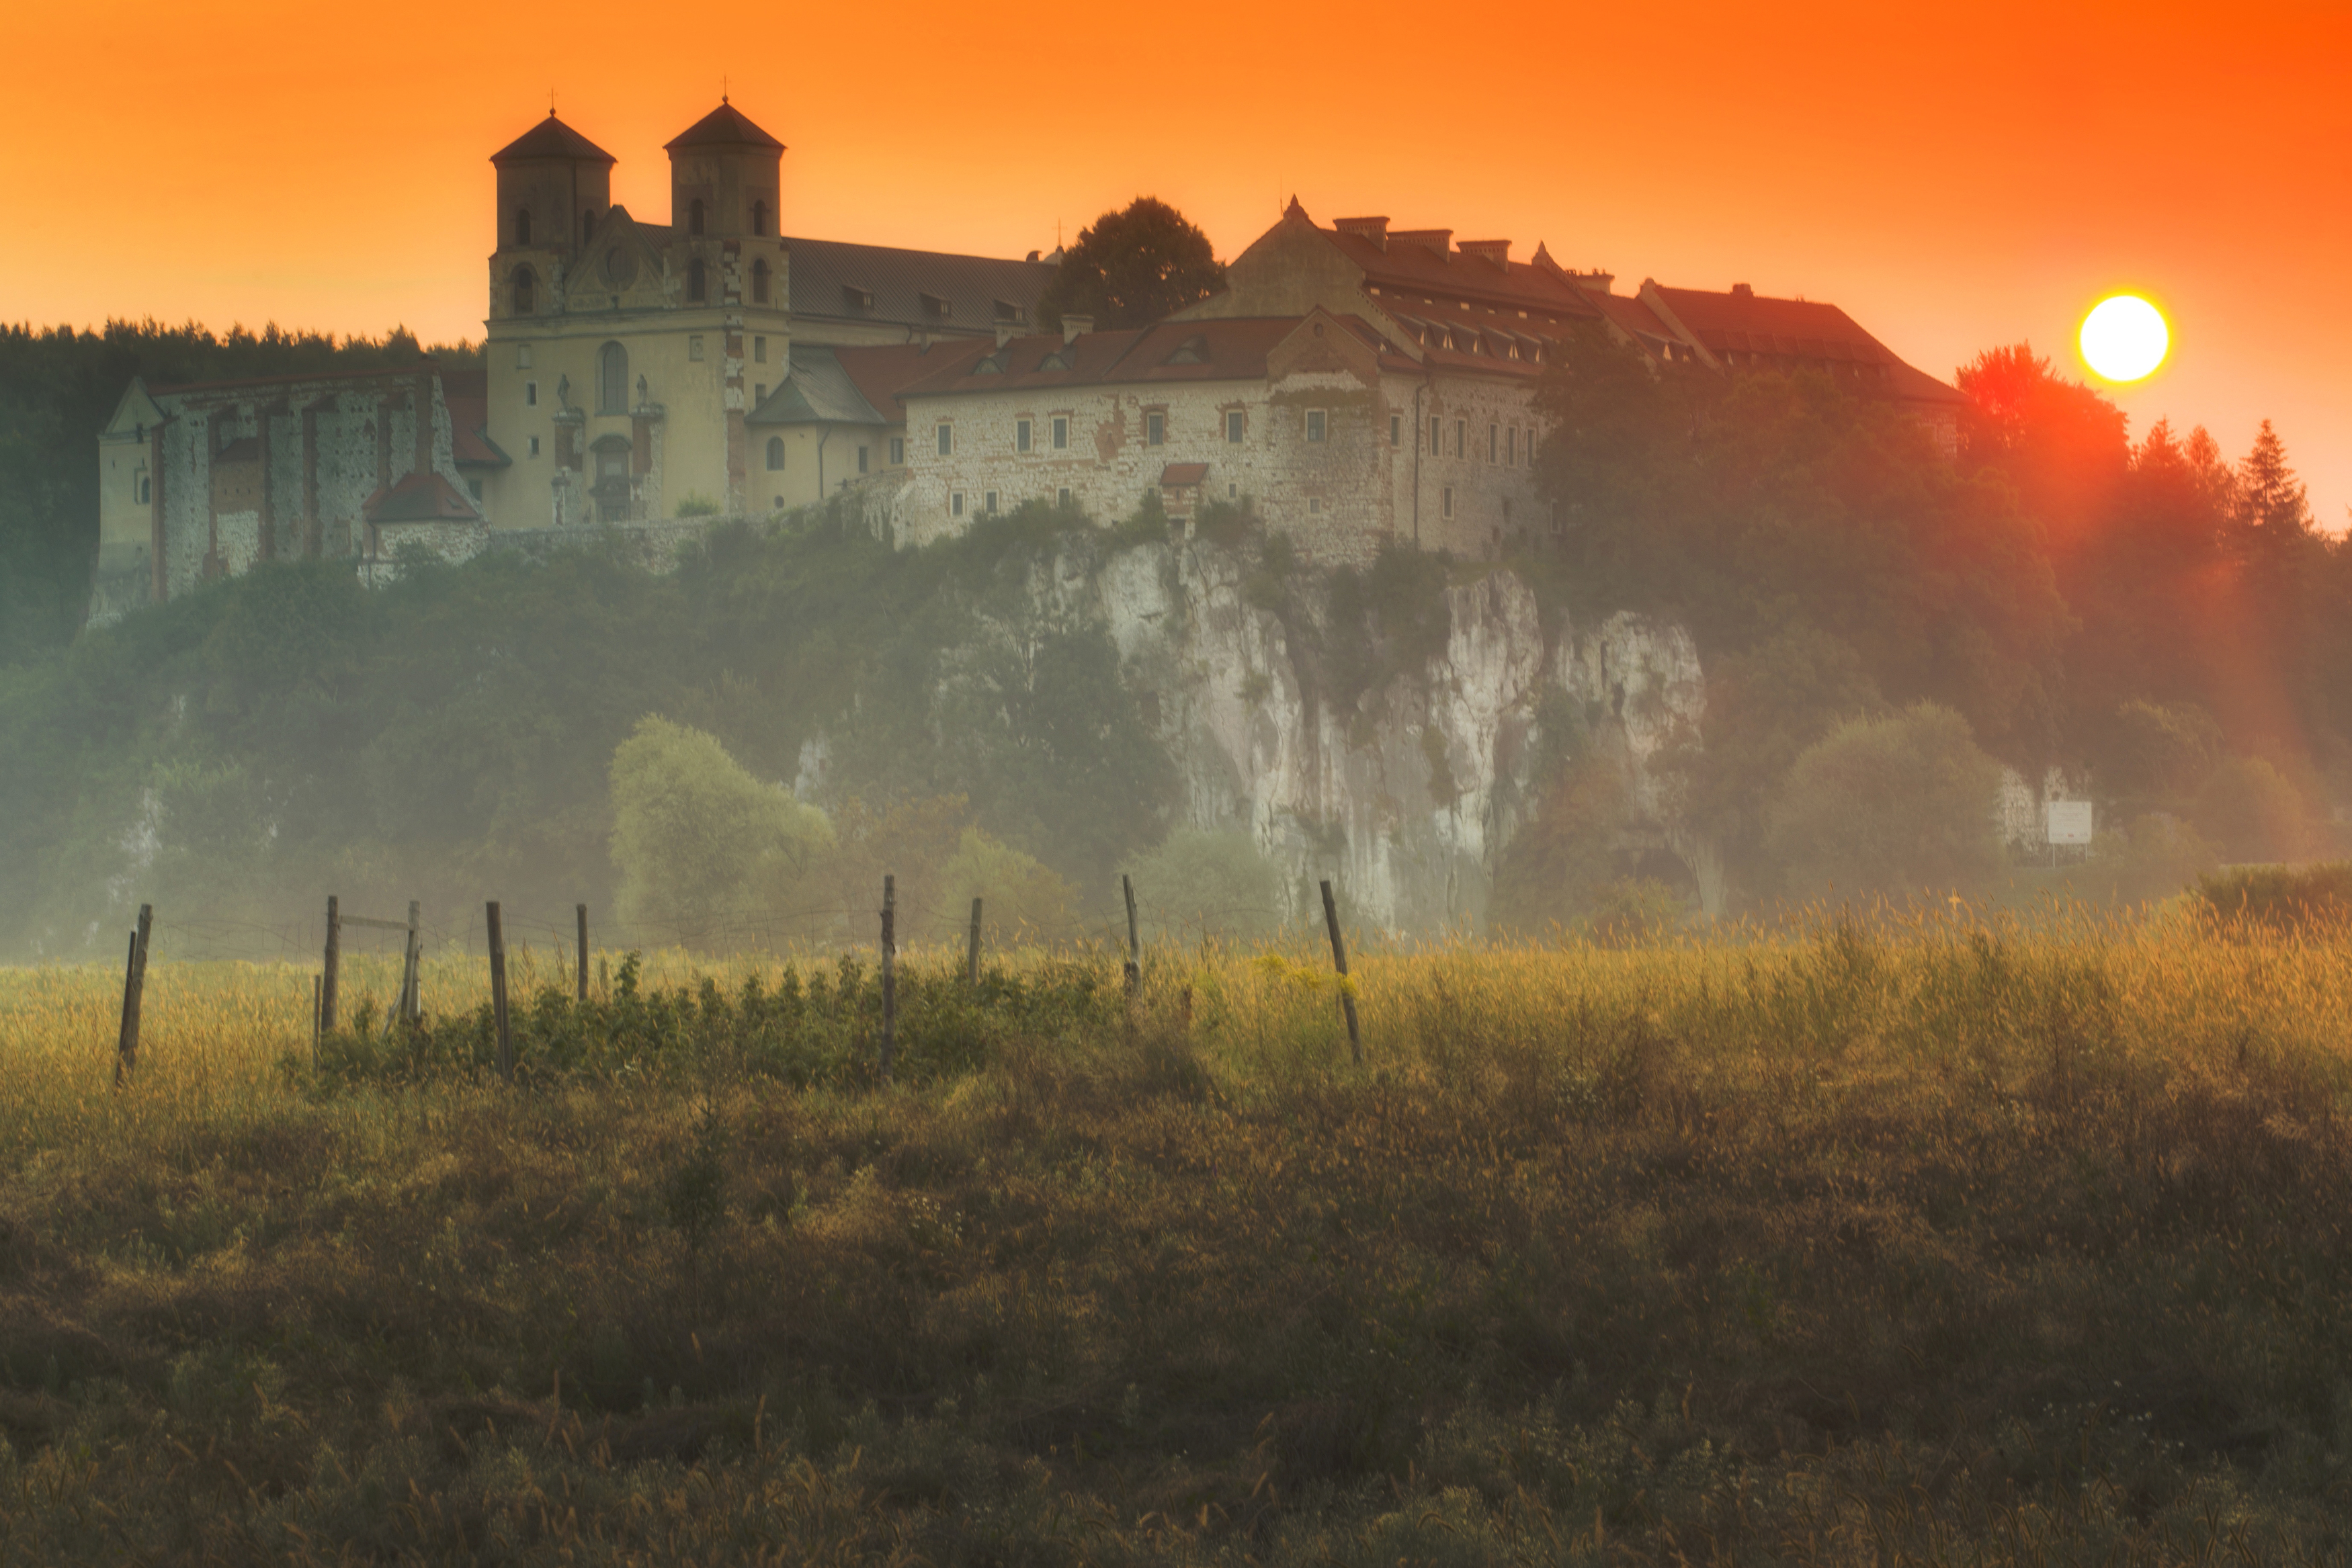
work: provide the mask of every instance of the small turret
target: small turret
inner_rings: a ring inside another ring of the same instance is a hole
[[[672,162],[672,226],[680,236],[718,238],[773,237],[779,230],[778,197],[782,144],[722,99],[721,105],[666,145]]]

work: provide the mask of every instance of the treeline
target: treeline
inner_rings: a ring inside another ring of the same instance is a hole
[[[451,364],[479,363],[478,344],[436,345],[427,350],[403,327],[378,339],[282,329],[272,322],[257,334],[238,326],[218,335],[194,322],[173,328],[150,320],[111,320],[95,330],[0,324],[0,664],[18,663],[62,649],[82,623],[98,540],[97,437],[133,375],[144,376],[151,385],[402,365],[428,353]]]
[[[1909,735],[1848,736],[1844,764],[1812,763],[1812,787],[1969,768],[1937,713],[1958,715],[1975,747],[2037,780],[2053,764],[2092,781],[2117,833],[2104,848],[2174,870],[2203,860],[2290,861],[2339,849],[2331,819],[2352,792],[2352,546],[2320,533],[2282,442],[2266,422],[2250,452],[2231,463],[2201,428],[2184,437],[2160,423],[2133,444],[2120,410],[2021,346],[1984,353],[1958,377],[1968,402],[1954,453],[1905,409],[1819,376],[1722,375],[1682,365],[1660,372],[1594,333],[1547,378],[1544,476],[1562,526],[1556,591],[1589,612],[1637,605],[1682,620],[1698,638],[1710,685],[1702,742],[1677,758],[1687,815],[1719,839],[1749,893],[1801,892],[1801,861],[1826,862],[1804,842],[1798,762],[1843,727],[1907,716]],[[1979,844],[1939,865],[1983,860]]]

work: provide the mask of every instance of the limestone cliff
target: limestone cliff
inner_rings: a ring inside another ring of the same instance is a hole
[[[1548,690],[1566,695],[1549,710],[1576,716],[1583,740],[1623,768],[1635,817],[1628,845],[1670,849],[1690,868],[1710,913],[1721,907],[1722,874],[1709,846],[1676,831],[1667,786],[1651,766],[1663,745],[1698,718],[1704,693],[1695,643],[1682,628],[1628,612],[1583,627],[1541,612],[1535,591],[1507,568],[1458,569],[1444,593],[1443,652],[1344,704],[1330,699],[1307,649],[1318,588],[1311,572],[1290,605],[1278,612],[1250,588],[1251,557],[1206,543],[1120,548],[1094,534],[1070,537],[1031,566],[1026,600],[1009,613],[1046,622],[1083,618],[1105,626],[1119,651],[1123,678],[1155,721],[1182,776],[1181,821],[1196,828],[1247,831],[1297,886],[1333,875],[1365,919],[1396,927],[1477,923],[1484,915],[1496,865],[1530,807]]]

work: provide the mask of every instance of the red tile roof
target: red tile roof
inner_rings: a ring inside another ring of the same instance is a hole
[[[1884,366],[1885,391],[1905,399],[1955,404],[1965,402],[1964,394],[1901,361],[1838,307],[1823,302],[1771,298],[1742,291],[1717,292],[1651,285],[1664,306],[1708,350],[1737,367],[1754,355],[1780,367]]]
[[[1162,487],[1183,487],[1200,485],[1206,480],[1210,466],[1205,461],[1165,465],[1159,482]]]
[[[707,146],[746,146],[783,152],[785,146],[723,99],[721,105],[666,144],[666,150],[674,152],[681,148]]]
[[[362,517],[370,523],[389,523],[438,521],[479,521],[479,515],[469,501],[436,471],[413,471],[388,487],[376,489],[362,504]]]
[[[1012,339],[1001,347],[972,345],[929,376],[897,389],[901,397],[965,392],[1101,384],[1142,384],[1264,379],[1270,350],[1297,328],[1302,317],[1171,319],[1143,329],[1084,333],[1066,345],[1059,335],[1043,334]],[[1368,346],[1380,347],[1383,340],[1366,321],[1350,317],[1343,323]],[[843,358],[867,351],[844,350]]]
[[[491,156],[493,163],[529,159],[553,159],[591,161],[612,164],[617,160],[558,119],[551,108],[548,118]]]

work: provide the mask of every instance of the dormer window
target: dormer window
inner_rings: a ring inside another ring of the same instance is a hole
[[[530,210],[526,207],[517,208],[514,216],[514,243],[520,247],[532,244],[531,217]]]
[[[943,297],[926,292],[919,295],[919,301],[926,313],[942,319],[950,318],[952,313],[952,302]]]
[[[993,318],[996,322],[1009,324],[1024,324],[1026,320],[1026,313],[1024,308],[1015,303],[997,298],[993,303]]]
[[[845,285],[842,289],[845,308],[853,312],[870,310],[874,308],[875,298],[871,291],[856,286]]]
[[[705,232],[705,207],[700,199],[690,202],[688,213],[688,232],[691,236],[702,236]]]
[[[1184,340],[1170,356],[1166,362],[1170,364],[1203,364],[1209,356],[1205,334],[1193,334]]]

